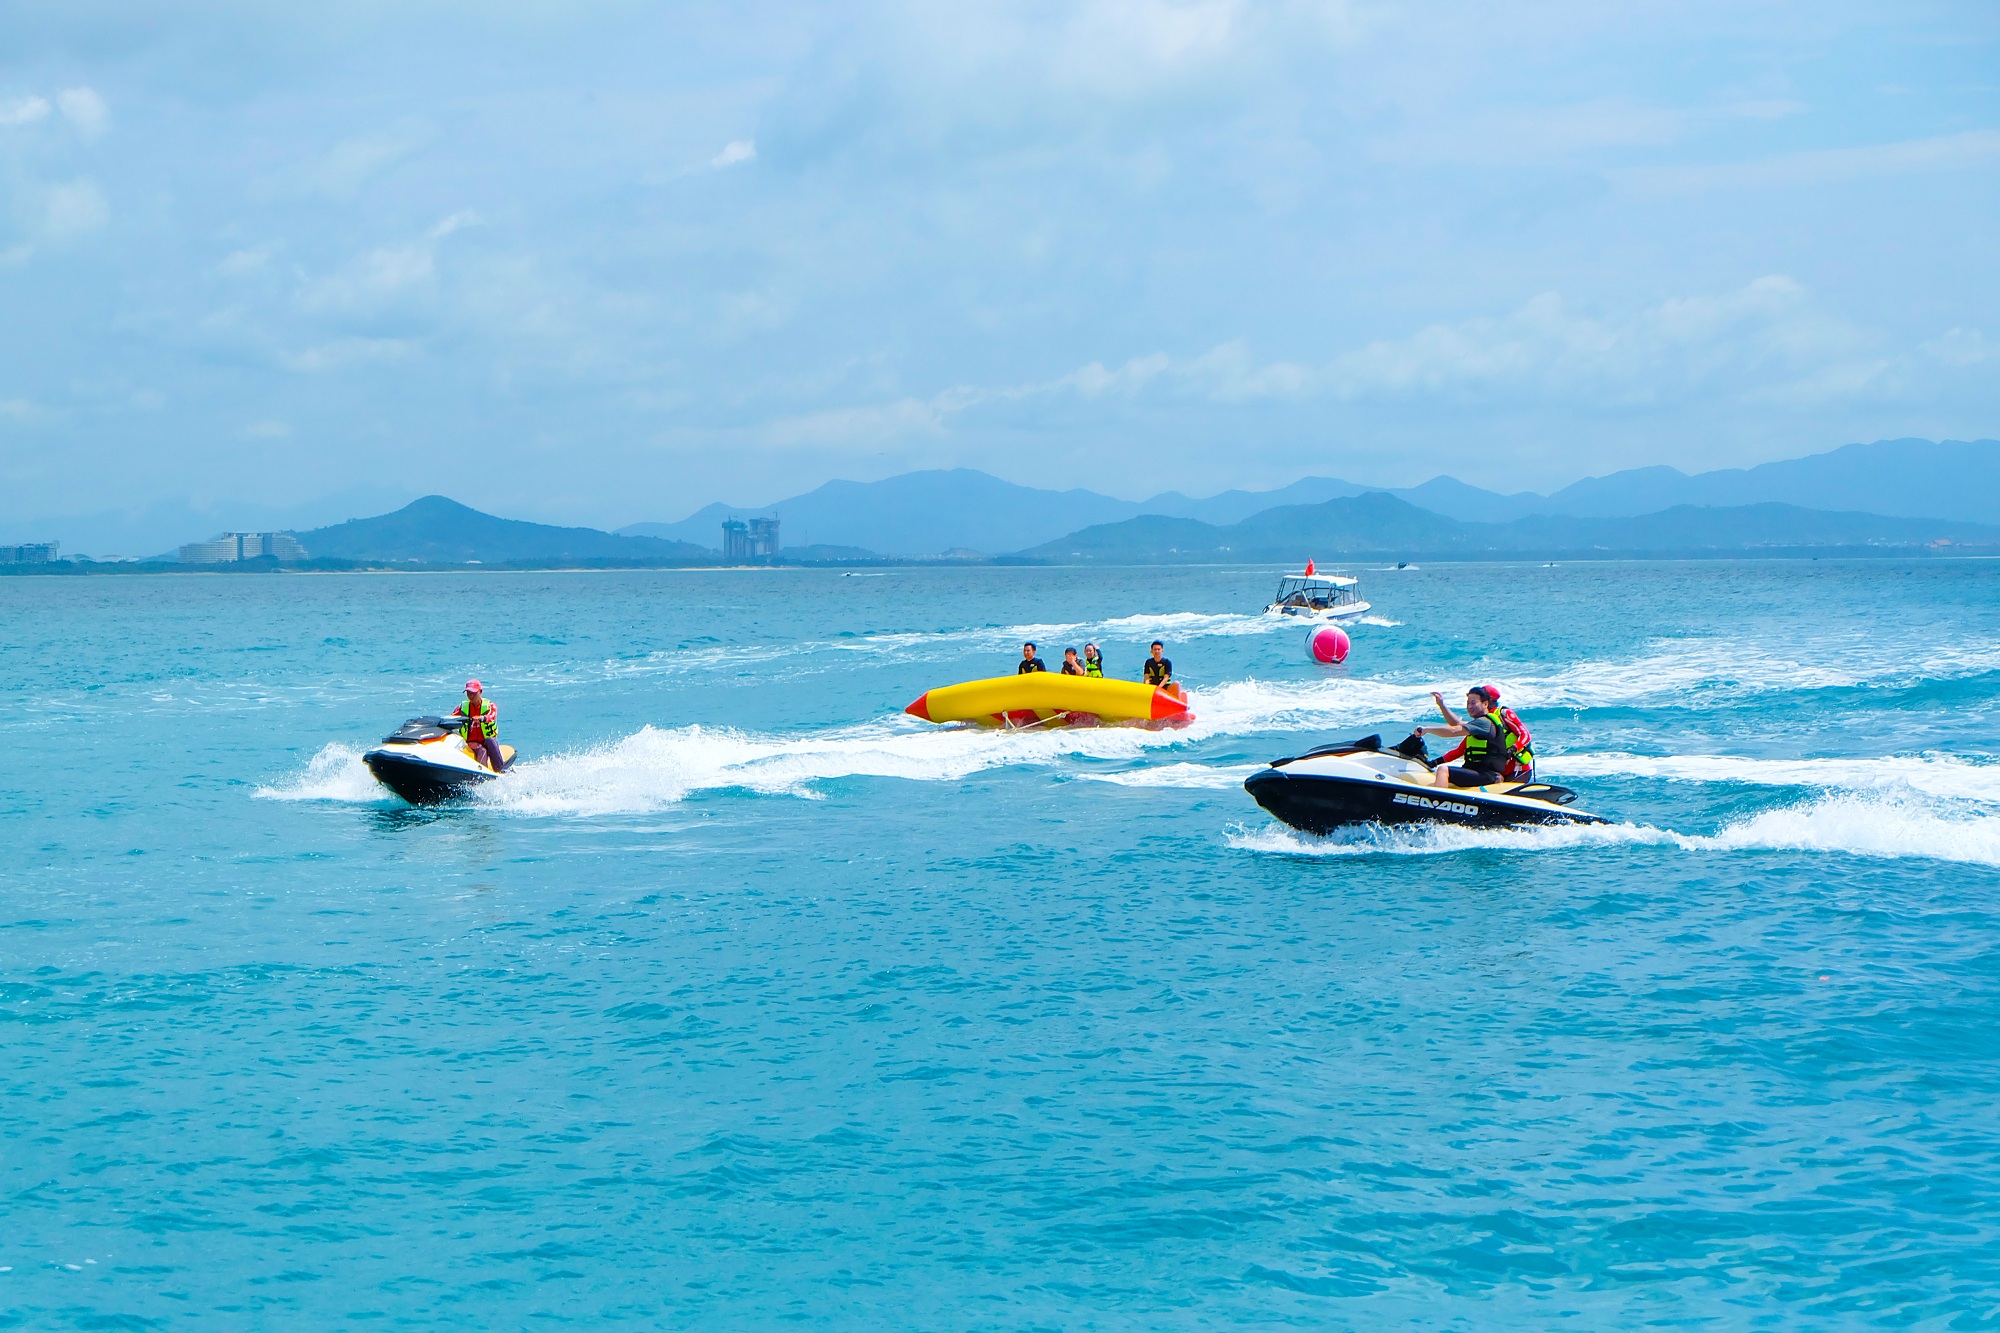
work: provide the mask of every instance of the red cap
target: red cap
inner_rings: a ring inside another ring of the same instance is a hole
[[[466,681],[465,689],[467,693],[481,693],[483,688],[480,681],[476,679]]]
[[[1476,686],[1491,702],[1498,703],[1501,697],[1499,689],[1495,686],[1488,684]]]

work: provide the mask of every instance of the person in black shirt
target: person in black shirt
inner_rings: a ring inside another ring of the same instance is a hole
[[[1023,644],[1021,663],[1017,667],[1017,674],[1027,674],[1046,671],[1046,666],[1037,654],[1037,647],[1032,641]]]
[[[1066,648],[1064,654],[1064,660],[1060,668],[1061,674],[1072,676],[1086,676],[1085,668],[1079,659],[1075,648]]]
[[[1171,683],[1173,670],[1171,661],[1163,656],[1163,643],[1155,640],[1151,645],[1151,655],[1143,664],[1142,672],[1145,683],[1158,687],[1163,687]]]

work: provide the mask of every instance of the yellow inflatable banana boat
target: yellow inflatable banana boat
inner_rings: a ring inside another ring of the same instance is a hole
[[[1186,701],[1174,686],[1162,688],[1137,682],[1041,672],[972,681],[930,690],[906,707],[905,713],[933,722],[971,722],[983,725],[1008,727],[1082,725],[1108,722],[1183,725],[1194,720]]]

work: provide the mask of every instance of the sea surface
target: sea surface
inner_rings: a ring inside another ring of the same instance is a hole
[[[0,601],[0,1326],[45,1329],[595,1328],[1090,1329],[2000,1328],[2000,561],[1884,560],[1358,567],[1373,607],[1342,668],[1311,665],[1300,627],[1259,617],[1276,571],[1007,569],[5,578]],[[1262,760],[1371,730],[1391,739],[1482,680],[1533,725],[1547,778],[1572,785],[1610,827],[1309,838],[1272,823],[1239,785]],[[1125,677],[1157,636],[1193,695],[1191,728],[1012,735],[934,728],[899,711],[927,687],[1010,670],[1026,637],[1050,660],[1092,639]],[[411,810],[371,782],[359,755],[406,716],[450,710],[467,675],[485,680],[519,769],[460,808]]]

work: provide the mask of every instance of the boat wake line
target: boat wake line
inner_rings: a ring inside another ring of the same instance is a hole
[[[1550,825],[1478,831],[1437,825],[1360,828],[1350,834],[1318,837],[1275,824],[1233,830],[1226,838],[1230,846],[1246,851],[1297,856],[1432,855],[1481,850],[1537,852],[1608,846],[1653,846],[1693,853],[1761,851],[1827,852],[1886,859],[1918,858],[2000,867],[2000,816],[1944,813],[1932,802],[1912,798],[1843,793],[1827,795],[1742,818],[1711,834],[1687,834],[1640,824]]]

